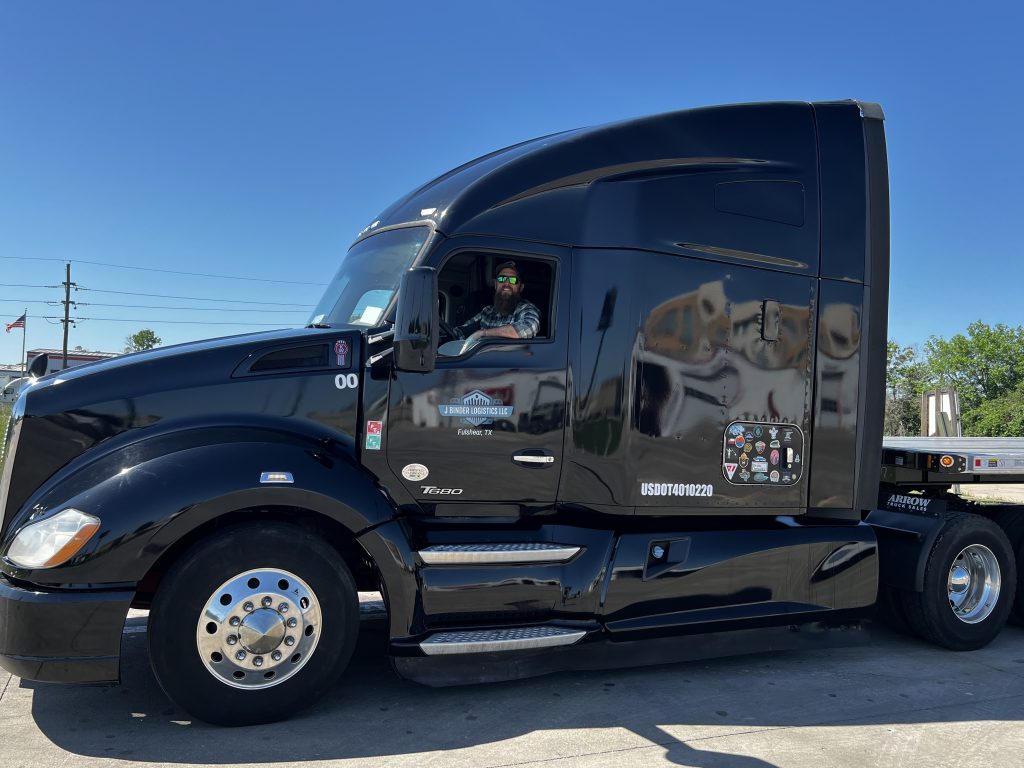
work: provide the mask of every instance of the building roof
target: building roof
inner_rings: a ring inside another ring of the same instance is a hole
[[[80,359],[87,358],[93,360],[107,359],[117,357],[124,353],[114,352],[95,351],[76,349],[68,349],[68,359]],[[42,354],[47,354],[52,358],[63,357],[63,349],[36,348],[27,351],[26,355],[29,357],[38,356]]]

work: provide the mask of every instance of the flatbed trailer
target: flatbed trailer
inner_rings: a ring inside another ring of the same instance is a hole
[[[1006,438],[950,437],[884,437],[883,442],[881,481],[896,486],[926,487],[973,484],[1024,484],[1024,437]]]

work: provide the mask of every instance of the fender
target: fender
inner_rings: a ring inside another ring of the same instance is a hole
[[[29,514],[72,507],[101,518],[101,529],[86,548],[64,566],[36,570],[18,569],[5,562],[4,569],[12,576],[40,585],[59,586],[82,585],[124,585],[137,583],[167,549],[196,528],[225,513],[248,507],[301,507],[328,516],[355,534],[395,518],[396,509],[369,473],[344,450],[299,435],[248,428],[211,428],[160,436],[128,445],[55,480],[22,507],[4,538],[4,546],[27,521]],[[295,483],[282,485],[260,484],[261,472],[291,472]]]
[[[944,517],[934,512],[928,514],[875,509],[867,516],[865,522],[872,526],[879,541],[879,582],[883,585],[921,593],[924,589],[924,578],[927,561],[934,543],[945,523]],[[935,504],[937,510],[941,505]]]

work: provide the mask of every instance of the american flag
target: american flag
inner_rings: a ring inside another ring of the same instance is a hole
[[[7,334],[13,329],[16,328],[20,328],[25,329],[25,324],[26,316],[24,313],[23,315],[11,323],[5,325]]]

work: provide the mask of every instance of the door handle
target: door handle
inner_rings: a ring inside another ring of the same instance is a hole
[[[528,453],[524,451],[514,454],[512,457],[513,462],[526,466],[535,467],[542,467],[555,463],[555,457],[538,451],[532,451]]]

